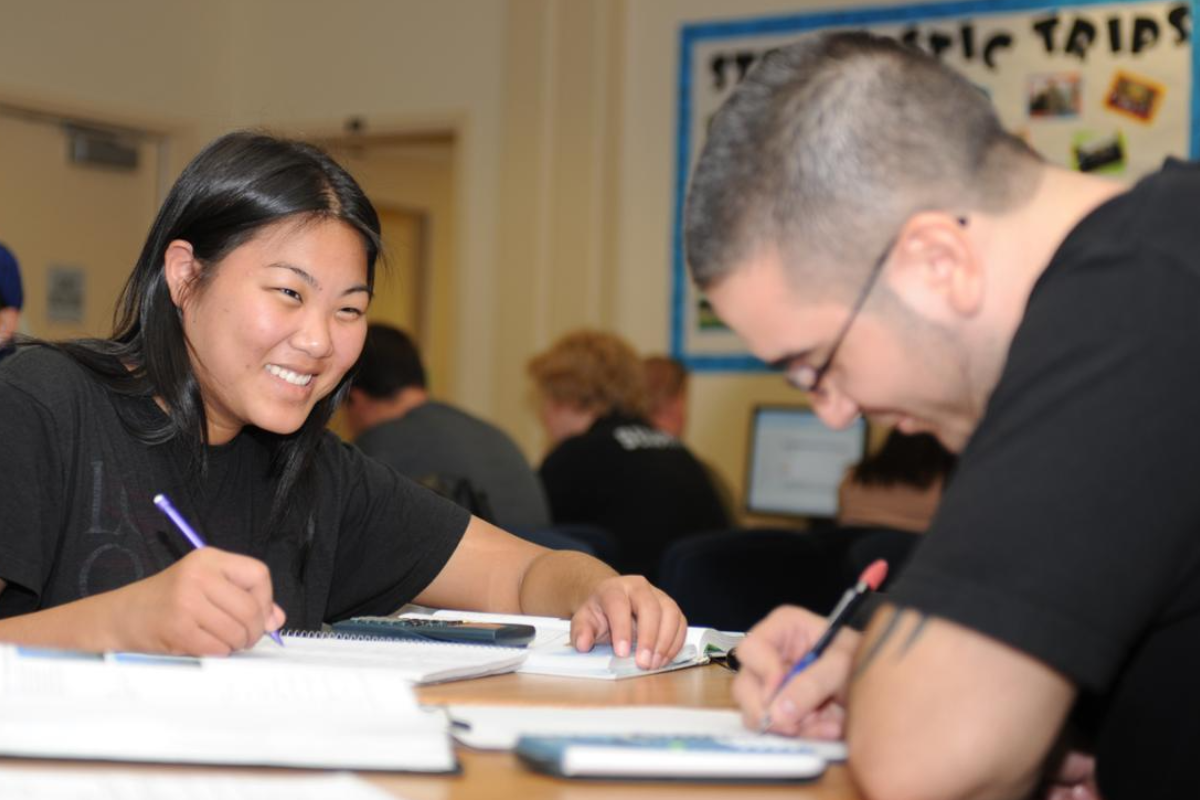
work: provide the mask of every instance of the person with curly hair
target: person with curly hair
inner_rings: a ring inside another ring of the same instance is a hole
[[[692,533],[723,528],[730,523],[705,468],[676,437],[654,428],[647,419],[647,394],[642,362],[632,347],[615,334],[581,329],[566,335],[529,363],[529,372],[535,384],[541,419],[552,446],[540,469],[555,523],[586,523],[601,526],[617,538],[620,550],[619,568],[654,576],[662,550],[669,542]]]

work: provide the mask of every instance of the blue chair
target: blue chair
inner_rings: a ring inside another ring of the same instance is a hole
[[[540,528],[527,530],[510,530],[514,535],[544,547],[555,550],[569,550],[581,552],[592,556],[596,555],[594,549],[586,542],[551,528]]]
[[[583,523],[562,523],[551,526],[550,530],[586,544],[591,548],[590,553],[602,561],[614,567],[619,563],[620,547],[617,538],[607,529],[594,525]]]
[[[617,542],[614,536],[604,529],[597,526],[584,524],[560,524],[546,527],[509,529],[511,533],[534,543],[551,549],[580,551],[595,557],[611,565],[615,564],[619,553]]]
[[[889,568],[886,579],[880,588],[884,590],[899,576],[911,555],[922,540],[922,535],[897,529],[878,527],[846,527],[838,529],[838,533],[847,539],[844,562],[844,572],[847,585],[854,580],[871,563],[877,559],[883,559],[888,562]]]
[[[780,604],[800,605],[821,614],[829,612],[847,586],[842,567],[844,548],[832,531],[815,532],[787,529],[758,529],[750,528],[699,534],[673,542],[664,552],[659,569],[659,586],[677,601],[691,624],[727,630],[746,630]]]

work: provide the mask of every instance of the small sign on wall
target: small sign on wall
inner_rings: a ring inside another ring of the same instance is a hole
[[[48,268],[47,279],[47,317],[50,322],[71,323],[83,323],[86,294],[85,271],[82,267],[62,265],[52,265]]]

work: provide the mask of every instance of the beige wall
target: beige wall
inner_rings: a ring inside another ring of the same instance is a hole
[[[527,397],[524,362],[568,328],[589,324],[614,329],[648,352],[668,347],[671,223],[678,26],[686,21],[840,4],[759,0],[444,0],[353,0],[334,6],[314,0],[216,0],[201,13],[184,0],[116,0],[104,4],[51,0],[35,3],[0,0],[0,99],[135,123],[170,134],[170,174],[211,136],[235,126],[263,126],[300,135],[329,137],[352,115],[366,119],[369,132],[448,131],[454,140],[448,174],[435,199],[418,200],[446,222],[435,226],[439,284],[431,301],[436,319],[431,358],[452,367],[439,389],[448,397],[511,429],[533,455],[543,446]],[[749,408],[756,402],[798,401],[775,377],[710,374],[695,377],[689,440],[740,489]],[[401,202],[402,184],[363,178],[370,192]],[[422,180],[410,172],[408,189]]]
[[[478,411],[489,414],[493,403],[496,313],[493,298],[500,140],[505,85],[502,71],[508,3],[489,0],[355,0],[334,5],[318,0],[256,0],[237,4],[232,32],[234,121],[240,125],[264,125],[302,135],[326,135],[354,115],[366,120],[368,132],[449,129],[455,134],[453,189],[455,237],[454,252],[453,337],[443,339],[443,347],[453,347],[453,398]]]
[[[66,159],[67,137],[60,128],[41,121],[22,119],[0,113],[0,172],[5,190],[0,192],[0,236],[20,261],[26,300],[21,328],[30,333],[49,338],[106,335],[111,329],[113,303],[140,251],[149,218],[156,212],[157,145],[149,141],[139,145],[140,163],[135,171],[121,171],[69,163]],[[47,276],[51,267],[75,270],[83,274],[83,314],[79,321],[51,320],[47,313]]]

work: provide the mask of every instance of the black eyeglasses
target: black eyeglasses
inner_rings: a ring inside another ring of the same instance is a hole
[[[795,356],[788,356],[771,363],[770,367],[784,372],[786,380],[794,387],[811,394],[818,392],[822,380],[830,368],[837,353],[857,316],[863,307],[899,238],[899,234],[889,241],[869,272],[867,279],[848,316],[835,338],[827,356],[822,364],[815,368],[800,360]],[[968,223],[967,216],[960,216],[955,219],[959,225],[965,227]]]
[[[822,380],[830,368],[839,349],[877,281],[897,241],[895,237],[889,241],[884,250],[871,268],[865,283],[853,305],[848,316],[836,336],[825,360],[817,368],[805,363],[792,356],[788,356],[770,365],[785,373],[786,380],[796,388],[809,393],[817,393]]]

